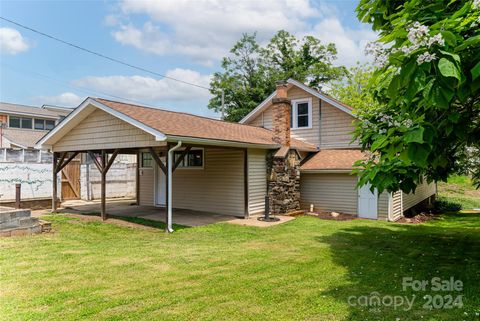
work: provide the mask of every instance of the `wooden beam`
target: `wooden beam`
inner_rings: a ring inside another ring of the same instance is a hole
[[[153,148],[154,147],[150,147],[149,150],[150,153],[157,164],[161,169],[164,172],[165,176],[167,172],[167,168],[166,167],[161,160],[158,155]]]
[[[103,169],[101,165],[98,161],[95,155],[92,151],[88,151],[88,153],[95,165],[99,171],[100,172],[102,173],[103,171]]]
[[[55,213],[57,212],[57,174],[58,172],[56,171],[58,159],[58,154],[54,152],[53,155],[53,168],[52,173],[53,171],[52,184],[52,212]]]
[[[116,149],[112,154],[105,168],[104,169],[105,172],[109,172],[108,171],[112,165],[114,161],[120,150],[118,149]]]
[[[79,154],[79,152],[73,152],[70,157],[59,166],[57,173],[61,171],[65,166]]]
[[[181,155],[180,156],[175,162],[172,168],[172,171],[176,171],[175,170],[180,164],[187,154],[191,149],[193,147],[189,146],[183,150]]]
[[[57,163],[55,167],[54,168],[54,169],[57,174],[60,170],[59,169],[61,163],[62,165],[62,161],[63,162],[65,158],[67,153],[66,152],[62,152],[60,157],[61,158],[57,159]]]
[[[106,171],[102,169],[101,174],[101,216],[102,220],[106,220],[107,219],[106,210]],[[105,150],[102,150],[101,155],[101,168],[104,169],[106,168],[106,155]]]

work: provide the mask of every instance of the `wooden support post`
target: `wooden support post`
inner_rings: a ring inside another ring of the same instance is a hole
[[[15,209],[20,209],[21,207],[21,184],[15,184]]]
[[[101,174],[101,216],[102,220],[106,220],[107,219],[106,210],[106,170],[105,172],[106,164],[106,155],[105,150],[102,150],[101,155],[101,169],[102,167]]]
[[[57,153],[54,152],[53,155],[53,162],[52,175],[53,173],[52,180],[52,212],[55,213],[57,212],[57,157],[58,159]]]

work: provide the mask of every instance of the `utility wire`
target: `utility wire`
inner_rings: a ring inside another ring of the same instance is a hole
[[[104,92],[83,87],[69,84],[65,81],[59,80],[49,76],[33,71],[24,69],[20,69],[12,66],[2,61],[1,65],[19,73],[28,73],[40,78],[42,78],[55,83],[60,84],[60,85],[77,91],[82,92],[89,96],[93,93],[93,94],[103,96],[108,96],[112,98],[132,103],[149,107],[158,108],[150,104],[141,101],[129,99]]]
[[[62,39],[56,37],[27,26],[6,18],[1,16],[0,15],[0,19],[1,19],[17,26],[38,34],[56,41],[69,46],[77,49],[97,56],[110,61],[123,65],[160,77],[172,80],[181,83],[193,86],[207,90],[210,90],[210,88],[200,85],[168,76],[147,69],[142,67],[137,66],[115,58],[110,57],[98,52],[93,51]]]

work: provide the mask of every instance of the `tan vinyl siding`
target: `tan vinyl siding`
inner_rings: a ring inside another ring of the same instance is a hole
[[[263,112],[247,124],[258,127],[263,127],[268,128],[264,126],[264,114]]]
[[[309,209],[310,204],[314,204],[315,211],[333,211],[356,215],[357,211],[358,193],[356,189],[357,176],[346,174],[310,174],[302,173],[300,186],[301,198],[301,205],[303,209]]]
[[[395,221],[399,219],[403,216],[402,203],[402,193],[403,192],[399,191],[392,194],[391,207],[390,221]]]
[[[265,196],[267,192],[267,180],[266,151],[262,150],[254,149],[248,149],[248,193],[249,201],[248,199],[249,213],[250,215],[264,213],[265,207]]]
[[[296,87],[292,87],[288,92],[288,98],[291,100],[310,98],[312,99],[312,128],[304,129],[291,129],[291,137],[310,143],[316,146],[320,146],[320,127],[319,129],[320,121],[320,102],[318,98]],[[270,105],[260,114],[248,123],[250,125],[262,127],[269,129],[273,129],[273,123],[272,106]]]
[[[351,144],[352,136],[352,132],[354,128],[353,123],[354,117],[324,101],[320,101],[319,99],[297,87],[292,87],[288,92],[288,98],[292,100],[308,98],[312,98],[312,128],[306,129],[291,129],[291,137],[297,138],[325,149],[332,148],[351,148],[358,147],[357,143]],[[248,124],[269,129],[273,129],[272,106],[270,105],[265,110],[252,120],[248,122]]]
[[[307,129],[291,129],[291,137],[310,143],[316,146],[320,146],[320,102],[318,98],[308,93],[297,87],[292,87],[288,92],[288,98],[292,100],[311,98],[312,100],[312,127]]]
[[[421,185],[418,185],[414,193],[411,193],[407,194],[403,193],[403,211],[405,211],[421,202],[436,193],[436,187],[435,183],[428,184],[425,180]]]
[[[320,148],[326,149],[331,148],[348,148],[357,147],[359,144],[350,144],[352,137],[352,132],[354,128],[352,121],[355,119],[350,115],[329,104],[322,100],[321,111],[321,136],[320,140],[321,144]]]
[[[155,200],[154,194],[155,172],[152,168],[140,168],[139,183],[139,199],[140,205],[145,206],[154,206],[154,198]]]
[[[383,192],[378,196],[377,211],[377,219],[380,220],[388,220],[389,206],[389,193],[385,192]]]
[[[72,130],[53,146],[53,151],[86,150],[90,149],[117,148],[124,148],[143,147],[161,145],[163,142],[157,142],[153,136],[101,110],[98,109],[94,111]]]
[[[173,175],[173,207],[178,208],[189,209],[214,213],[240,216],[244,216],[245,212],[244,191],[244,150],[206,148],[204,151],[204,169],[182,168],[178,168]]]

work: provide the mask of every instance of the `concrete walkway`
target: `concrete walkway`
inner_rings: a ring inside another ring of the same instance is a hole
[[[294,219],[294,217],[284,216],[280,216],[280,221],[276,222],[267,222],[259,221],[256,216],[246,219],[227,215],[213,214],[204,212],[182,209],[174,209],[173,214],[173,223],[188,226],[200,226],[222,222],[233,224],[249,226],[266,227],[280,224]],[[140,206],[134,205],[136,200],[130,199],[107,199],[106,210],[108,214],[117,216],[134,217],[138,217],[156,221],[165,222],[165,209],[160,207],[146,206]],[[100,213],[100,201],[72,200],[63,202],[60,212],[65,213],[72,213],[76,214],[89,213]],[[33,213],[38,215],[39,213]]]

